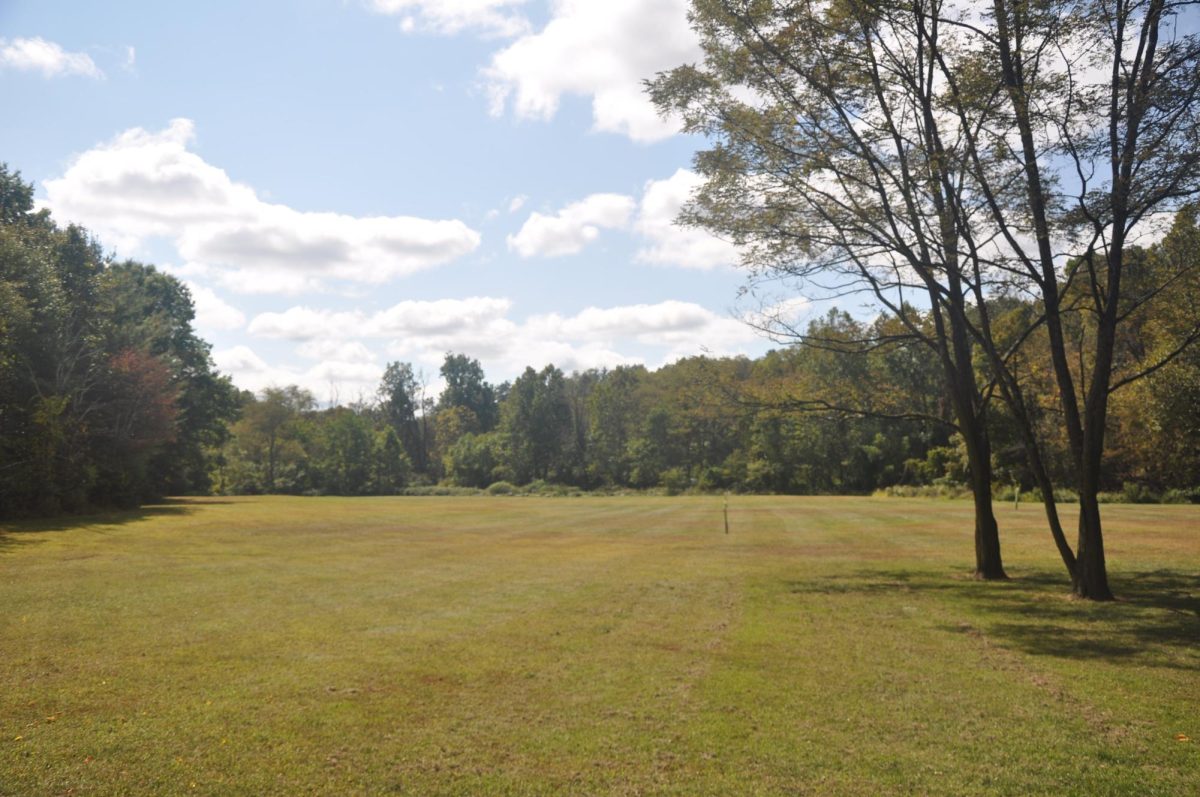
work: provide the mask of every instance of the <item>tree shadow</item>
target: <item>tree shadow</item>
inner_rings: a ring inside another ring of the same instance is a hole
[[[1200,671],[1200,573],[1168,569],[1118,572],[1111,575],[1111,585],[1119,600],[1102,604],[1073,598],[1065,576],[1055,571],[1027,572],[1005,582],[983,582],[933,571],[865,570],[784,583],[791,592],[832,595],[854,593],[879,597],[900,592],[935,594],[957,617],[942,626],[947,632],[971,634],[1031,655],[1086,660],[1124,660],[1145,665]]]
[[[188,498],[172,498],[158,500],[134,509],[90,511],[86,513],[70,515],[58,515],[47,518],[29,518],[0,522],[0,554],[43,541],[45,533],[50,533],[82,530],[97,534],[107,534],[106,527],[119,526],[156,517],[184,516],[195,513],[201,506],[233,503],[228,501]]]

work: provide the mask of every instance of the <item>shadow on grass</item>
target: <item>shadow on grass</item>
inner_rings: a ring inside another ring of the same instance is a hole
[[[105,533],[100,527],[118,526],[151,518],[189,515],[197,511],[199,507],[219,503],[232,503],[227,501],[201,500],[187,498],[171,498],[144,505],[136,509],[95,511],[82,514],[56,516],[49,518],[34,518],[0,522],[0,554],[25,545],[35,544],[45,539],[40,534],[78,530],[85,530],[101,534]]]
[[[1127,660],[1134,663],[1200,671],[1200,573],[1163,569],[1111,574],[1111,585],[1119,600],[1109,603],[1097,603],[1070,598],[1070,585],[1064,574],[1048,571],[1025,573],[1007,582],[982,582],[963,577],[957,578],[930,571],[870,570],[785,583],[791,592],[828,595],[859,594],[886,599],[887,593],[932,594],[956,615],[957,621],[943,626],[949,632],[986,636],[991,641],[1032,655],[1087,660]]]

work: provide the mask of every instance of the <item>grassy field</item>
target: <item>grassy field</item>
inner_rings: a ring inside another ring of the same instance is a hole
[[[1001,511],[1009,583],[971,581],[971,504],[914,499],[734,497],[725,536],[720,498],[278,498],[184,500],[120,515],[0,528],[0,795],[178,794],[862,794],[1196,794],[1200,788],[1200,507],[1105,506],[1116,604],[1098,605],[1071,600],[1038,508]]]

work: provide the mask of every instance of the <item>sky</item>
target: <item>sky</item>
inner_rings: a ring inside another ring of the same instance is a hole
[[[37,200],[62,224],[75,222],[92,230],[112,255],[151,263],[187,282],[195,300],[197,333],[212,343],[214,361],[244,389],[298,383],[326,402],[371,396],[388,361],[410,362],[437,386],[437,370],[448,350],[477,357],[494,382],[552,363],[567,371],[637,362],[653,368],[694,353],[758,355],[772,345],[740,319],[757,308],[737,296],[746,279],[729,244],[672,222],[698,181],[689,166],[703,141],[679,134],[676,122],[658,117],[642,91],[642,79],[700,56],[683,0],[215,0],[202,3],[0,0],[0,87],[11,110],[0,130],[0,159],[35,184]]]

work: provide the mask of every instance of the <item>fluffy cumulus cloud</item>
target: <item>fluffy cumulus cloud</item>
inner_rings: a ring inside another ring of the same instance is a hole
[[[104,77],[103,73],[88,54],[65,51],[59,44],[38,37],[30,38],[0,39],[0,69],[10,69],[22,71],[38,72],[47,78],[76,75],[99,79]]]
[[[369,359],[356,358],[353,347],[347,349],[351,359],[324,358],[315,363],[296,365],[272,365],[247,345],[237,345],[227,349],[219,349],[213,352],[213,359],[219,371],[233,376],[235,384],[240,388],[257,392],[272,386],[297,385],[310,391],[319,401],[333,403],[353,401],[371,396],[377,388],[384,369],[373,356]]]
[[[574,315],[566,316],[555,314],[531,317],[526,324],[526,329],[531,338],[577,341],[606,350],[624,348],[631,342],[659,350],[662,362],[705,352],[716,354],[732,354],[755,339],[755,332],[739,320],[721,315],[694,303],[669,300],[664,302],[602,308],[590,307]]]
[[[294,292],[317,289],[330,279],[376,284],[448,262],[476,250],[480,235],[460,220],[432,220],[410,217],[356,217],[330,212],[307,212],[261,200],[253,188],[238,182],[188,149],[195,135],[192,121],[176,118],[164,131],[152,132],[136,127],[78,156],[61,177],[44,182],[48,207],[60,218],[82,223],[119,248],[132,251],[152,237],[172,241],[192,274],[211,276],[223,285],[242,292]]]
[[[618,194],[604,193],[591,195],[582,200],[568,205],[552,216],[533,212],[518,232],[507,237],[508,248],[525,258],[537,256],[547,257],[575,254],[598,237],[602,228],[622,228],[626,226],[636,204],[631,197]]]
[[[193,300],[196,326],[201,332],[216,330],[236,330],[245,326],[245,315],[239,310],[228,303],[209,288],[190,281],[185,281]]]
[[[738,252],[734,245],[699,229],[681,226],[675,223],[678,214],[702,182],[701,176],[680,168],[668,179],[647,181],[635,224],[636,231],[645,239],[645,245],[637,252],[637,260],[647,263],[698,269],[710,269],[720,266],[732,265],[738,262]]]
[[[527,19],[519,12],[526,0],[369,0],[368,6],[378,13],[399,17],[401,29],[407,32],[429,32],[441,34],[453,34],[468,30],[475,30],[491,36],[514,36],[527,32],[529,28]]]
[[[514,320],[511,301],[493,296],[431,301],[405,301],[375,313],[327,311],[298,306],[282,312],[260,314],[249,323],[249,332],[256,337],[296,343],[296,354],[319,363],[308,368],[272,369],[243,345],[220,353],[218,363],[232,372],[239,385],[256,386],[291,381],[308,386],[336,382],[330,375],[342,374],[341,383],[361,392],[384,359],[407,360],[434,374],[446,351],[462,352],[481,360],[493,378],[509,378],[528,365],[554,364],[567,371],[644,362],[654,365],[680,357],[707,351],[720,354],[737,352],[756,339],[756,332],[742,322],[689,302],[671,301],[604,308],[590,307],[572,315],[549,313]],[[644,352],[641,357],[627,353],[636,348]]]
[[[548,119],[555,114],[564,95],[590,97],[595,130],[625,134],[636,141],[654,141],[670,136],[679,130],[677,122],[660,118],[644,92],[642,81],[680,64],[700,60],[699,44],[687,21],[688,0],[556,0],[550,20],[541,31],[525,34],[495,54],[484,73],[489,89],[494,114],[500,115],[509,107],[518,117]]]

